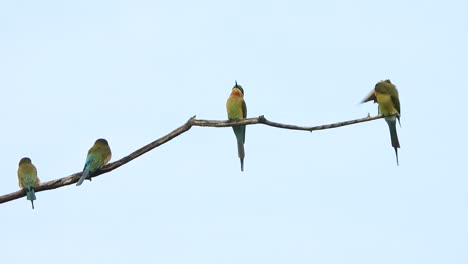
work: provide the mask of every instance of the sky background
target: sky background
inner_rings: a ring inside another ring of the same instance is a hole
[[[67,176],[82,170],[87,152],[97,138],[104,137],[110,142],[114,161],[165,135],[195,115],[201,119],[226,120],[225,102],[236,79],[244,88],[249,118],[263,115],[272,121],[309,126],[338,122],[377,114],[377,104],[359,104],[379,80],[390,78],[399,90],[401,100],[400,163],[397,167],[386,123],[381,120],[312,133],[255,125],[247,126],[245,172],[240,171],[235,138],[231,128],[206,128],[196,127],[128,164],[78,187],[73,185],[38,193],[34,211],[25,197],[0,205],[0,263],[7,263],[353,263],[468,263],[468,181],[466,169],[467,127],[462,109],[467,103],[468,22],[466,1],[203,1],[4,1],[0,2],[0,110],[2,118],[0,145],[0,195],[19,190],[16,172],[20,158],[27,156],[33,161],[43,182]]]

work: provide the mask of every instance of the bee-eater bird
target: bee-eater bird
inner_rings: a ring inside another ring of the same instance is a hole
[[[247,109],[246,104],[244,100],[244,91],[242,87],[238,85],[236,80],[235,86],[232,89],[231,93],[226,103],[227,114],[229,120],[236,121],[241,120],[246,118],[247,114]],[[241,167],[241,171],[243,171],[244,165],[244,161],[245,153],[244,149],[246,125],[238,125],[232,127],[234,132],[237,139],[238,155],[240,159]]]
[[[30,200],[32,205],[32,209],[34,209],[34,205],[33,201],[36,200],[34,189],[40,182],[39,178],[37,176],[37,171],[35,166],[31,162],[31,158],[25,157],[20,160],[19,165],[18,171],[17,171],[19,183],[20,188],[24,188],[26,190],[26,194],[27,200]]]
[[[77,186],[81,185],[84,180],[87,179],[91,180],[92,174],[110,161],[112,155],[111,150],[108,144],[107,140],[101,138],[96,140],[93,146],[89,149],[83,171],[82,175],[76,185]]]
[[[400,144],[398,139],[396,127],[396,119],[400,124],[400,107],[399,94],[394,84],[393,85],[389,79],[381,81],[376,84],[374,89],[361,103],[367,102],[372,100],[378,103],[378,110],[379,114],[383,115],[389,127],[391,139],[391,144],[395,150],[397,165],[399,164],[398,157],[398,148],[400,148]]]

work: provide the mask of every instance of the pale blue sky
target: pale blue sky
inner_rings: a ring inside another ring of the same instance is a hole
[[[4,1],[0,3],[0,110],[3,124],[0,140],[0,195],[18,190],[16,172],[20,158],[30,156],[43,182],[81,171],[88,148],[100,137],[108,139],[116,160],[171,131],[193,115],[205,119],[226,119],[225,102],[236,79],[244,88],[250,118],[263,115],[274,121],[302,125],[319,125],[377,114],[376,104],[358,104],[379,80],[390,78],[397,86],[401,95],[400,166],[396,166],[387,126],[383,120],[312,133],[277,129],[259,125],[247,126],[245,172],[240,172],[234,135],[231,128],[193,128],[183,135],[128,164],[79,187],[69,186],[37,194],[36,209],[24,198],[0,205],[2,263],[184,263],[468,263],[468,180],[466,170],[467,128],[462,110],[467,98],[468,24],[466,1],[260,1]]]

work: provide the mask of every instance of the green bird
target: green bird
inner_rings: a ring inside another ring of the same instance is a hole
[[[37,176],[37,171],[35,166],[31,162],[31,158],[25,157],[20,160],[18,169],[17,173],[19,182],[19,187],[26,189],[26,194],[27,200],[30,200],[32,205],[32,209],[34,209],[34,205],[33,201],[36,200],[34,189],[41,182]]]
[[[399,94],[394,84],[393,85],[389,79],[381,81],[376,84],[374,89],[362,102],[362,103],[370,101],[378,102],[378,110],[379,114],[383,115],[389,127],[391,139],[391,144],[395,150],[397,165],[399,164],[398,157],[398,148],[400,148],[400,144],[398,139],[396,127],[396,119],[400,124],[400,107]]]
[[[247,115],[247,109],[246,104],[244,100],[244,91],[242,87],[238,85],[236,81],[234,86],[228,99],[227,98],[226,107],[227,111],[228,119],[234,121],[245,119]],[[240,159],[241,167],[242,172],[244,168],[244,164],[245,150],[244,152],[245,135],[246,125],[238,125],[232,127],[234,132],[237,139],[238,155]]]
[[[90,182],[92,177],[94,172],[95,172],[110,161],[112,155],[111,150],[108,144],[107,140],[101,138],[96,140],[93,146],[89,149],[84,167],[82,175],[76,185],[77,186],[81,185],[84,180],[89,178]]]

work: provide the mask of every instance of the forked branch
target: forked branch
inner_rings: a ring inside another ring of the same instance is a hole
[[[114,162],[108,164],[104,166],[93,175],[94,178],[102,174],[107,173],[135,159],[144,154],[182,134],[189,130],[192,126],[209,127],[230,127],[236,125],[246,125],[263,124],[269,126],[285,129],[309,131],[321,130],[335,128],[374,120],[382,118],[381,115],[372,117],[370,116],[363,118],[348,121],[316,126],[299,126],[279,123],[267,120],[263,115],[256,118],[248,118],[240,121],[206,120],[196,119],[195,116],[191,117],[188,121],[168,134],[144,146],[130,154]],[[58,188],[75,183],[79,180],[82,172],[78,172],[71,175],[42,183],[34,189],[39,192]],[[0,203],[8,202],[25,196],[25,190],[23,189],[11,193],[0,196]]]

